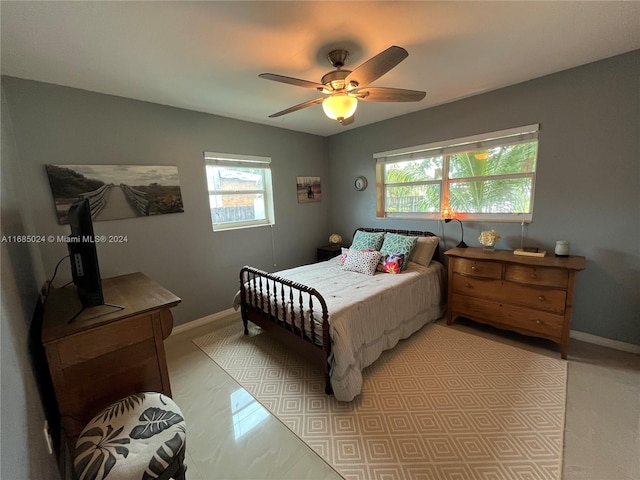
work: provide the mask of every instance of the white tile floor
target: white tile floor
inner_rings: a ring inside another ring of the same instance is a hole
[[[188,429],[187,446],[188,480],[241,479],[283,479],[299,480],[342,479],[337,473],[278,420],[251,399],[240,386],[190,341],[232,321],[240,321],[238,314],[232,314],[213,323],[186,331],[168,338],[165,343],[173,396],[185,415]],[[563,480],[640,480],[640,356],[572,340],[569,351],[569,360]],[[549,343],[500,332],[473,324],[457,323],[455,327],[533,349],[547,355],[558,355],[556,347]]]

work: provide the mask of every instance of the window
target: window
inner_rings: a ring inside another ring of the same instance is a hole
[[[235,440],[239,440],[243,436],[251,431],[270,416],[269,412],[248,393],[244,388],[240,388],[231,393],[230,397],[232,416],[232,420],[234,428],[234,436]]]
[[[216,231],[253,226],[274,224],[273,201],[270,164],[270,158],[205,152],[205,165],[213,230]]]
[[[538,124],[528,126],[375,154],[377,165],[377,217],[439,219],[445,208],[449,207],[468,220],[511,221],[532,221],[538,139]]]

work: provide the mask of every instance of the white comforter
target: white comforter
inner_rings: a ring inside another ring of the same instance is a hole
[[[372,276],[343,270],[338,256],[328,261],[280,271],[277,275],[315,288],[324,297],[328,307],[332,345],[331,372],[331,381],[335,397],[342,401],[351,401],[360,393],[362,385],[362,370],[376,360],[382,352],[395,346],[399,340],[408,337],[427,323],[441,317],[445,310],[443,289],[446,269],[438,262],[433,261],[428,268],[410,261],[402,274],[377,273]]]

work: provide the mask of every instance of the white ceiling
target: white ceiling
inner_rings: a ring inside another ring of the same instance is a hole
[[[376,1],[372,2],[240,1],[206,2],[109,2],[87,1],[57,2],[1,1],[1,74],[58,84],[235,118],[324,136],[509,85],[640,48],[640,1],[616,2],[486,2]],[[268,115],[319,96],[315,91],[257,78],[259,73],[268,72],[319,82],[322,75],[332,69],[325,54],[337,46],[351,51],[346,68],[351,69],[393,44],[401,46],[409,51],[409,57],[371,85],[427,91],[427,97],[419,103],[359,103],[355,124],[345,127],[327,118],[318,105],[271,120]]]

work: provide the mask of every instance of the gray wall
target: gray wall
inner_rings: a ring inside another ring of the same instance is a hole
[[[128,243],[97,245],[102,277],[140,271],[151,277],[182,298],[182,303],[173,310],[176,324],[184,323],[231,307],[232,298],[238,287],[238,271],[246,263],[269,271],[314,261],[316,246],[327,243],[328,201],[298,205],[296,193],[296,175],[320,175],[325,199],[329,196],[331,185],[329,178],[326,139],[317,136],[107,95],[3,76],[3,83],[13,123],[23,176],[29,187],[29,208],[33,216],[33,234],[64,235],[69,233],[69,225],[58,225],[44,164],[113,164],[178,165],[185,213],[99,222],[94,223],[95,235],[127,235]],[[276,226],[214,233],[211,226],[203,156],[204,151],[267,156],[272,158]],[[38,284],[51,275],[58,260],[67,254],[65,244],[38,244],[38,254],[43,267]],[[70,280],[70,268],[65,263],[55,284],[59,286]]]
[[[640,50],[627,54],[498,90],[349,131],[329,137],[329,154],[331,161],[331,181],[335,194],[331,204],[330,229],[349,237],[356,226],[426,229],[445,233],[445,247],[450,248],[459,242],[460,230],[458,223],[445,225],[436,221],[407,221],[375,218],[375,166],[373,153],[535,123],[540,123],[538,163],[533,223],[526,228],[526,244],[542,247],[552,253],[556,239],[569,240],[572,254],[587,256],[587,269],[578,275],[572,329],[640,346],[640,101],[639,96]],[[494,228],[504,237],[496,247],[512,249],[520,247],[520,224],[465,222],[465,240],[471,246],[479,246],[477,238],[481,230]],[[353,189],[354,177],[365,174],[370,186],[363,193]]]
[[[552,250],[556,239],[570,240],[572,253],[587,256],[587,269],[578,276],[573,329],[640,345],[640,240],[639,103],[640,51],[631,53],[536,80],[324,138],[219,117],[41,83],[2,77],[2,234],[67,234],[68,226],[58,226],[44,164],[162,164],[179,166],[185,213],[96,223],[96,234],[127,234],[129,243],[98,246],[103,277],[141,270],[184,299],[174,312],[177,325],[228,308],[237,286],[238,269],[246,263],[271,270],[313,261],[316,246],[325,244],[328,233],[338,232],[348,239],[357,225],[425,229],[444,233],[444,248],[456,245],[460,232],[457,224],[375,219],[375,180],[372,153],[532,123],[541,123],[534,221],[527,229],[527,242]],[[2,478],[58,478],[53,458],[46,454],[41,430],[44,417],[27,351],[27,332],[38,288],[67,250],[62,244],[26,245],[2,243],[2,429],[13,433],[2,437]],[[210,224],[202,151],[214,151],[272,156],[277,226],[255,228],[248,231],[212,233]],[[521,225],[465,223],[465,240],[473,246],[481,229],[496,228],[504,237],[498,248],[519,247]],[[294,178],[299,175],[321,175],[324,198],[320,203],[298,205]],[[352,182],[357,175],[367,175],[371,186],[363,192],[356,192]],[[55,283],[60,286],[71,277],[67,268]]]
[[[0,390],[1,418],[2,431],[0,448],[2,455],[0,478],[20,480],[35,479],[58,479],[59,475],[54,456],[48,455],[43,430],[45,416],[30,359],[28,340],[31,318],[38,295],[38,290],[29,246],[25,244],[4,242],[0,245],[1,253],[0,305],[2,314],[0,339],[1,343],[1,370],[2,386]],[[12,127],[3,92],[1,112],[2,171],[1,176],[1,200],[2,210],[0,235],[25,235],[28,214],[21,208],[20,199],[24,190],[19,171],[19,157],[14,147]]]

